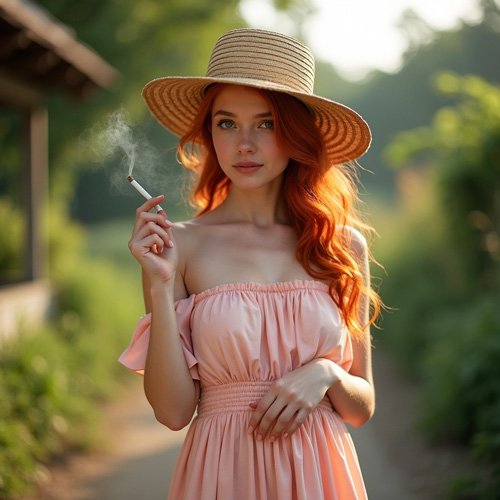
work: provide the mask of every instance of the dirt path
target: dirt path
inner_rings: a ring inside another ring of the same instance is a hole
[[[435,447],[423,439],[418,431],[419,399],[417,387],[399,375],[390,356],[381,349],[376,349],[374,353],[374,373],[377,391],[377,409],[374,417],[367,425],[351,431],[356,445],[370,500],[438,500],[444,498],[444,493],[450,479],[468,471],[471,465],[465,450],[451,447]]]
[[[142,381],[138,378],[132,381],[129,396],[106,409],[107,435],[111,437],[106,453],[70,457],[65,464],[50,471],[44,488],[35,495],[24,500],[164,500],[172,468],[185,432],[171,432],[156,422],[142,392]],[[432,500],[442,498],[443,487],[449,477],[466,469],[468,464],[461,450],[433,449],[415,434],[415,422],[417,403],[417,395],[415,387],[397,376],[388,356],[383,351],[376,351],[374,358],[375,379],[377,384],[378,404],[376,415],[370,423],[360,429],[351,430],[357,448],[370,500]]]
[[[186,431],[174,432],[170,431],[156,421],[145,398],[142,387],[142,377],[133,377],[127,395],[121,400],[110,405],[104,409],[105,413],[103,435],[108,436],[104,452],[87,455],[75,455],[68,458],[65,463],[50,470],[47,478],[38,492],[22,500],[165,500],[171,472]]]

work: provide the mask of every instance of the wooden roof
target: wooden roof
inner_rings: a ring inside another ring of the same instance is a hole
[[[16,88],[23,88],[27,96],[31,92],[34,99],[39,91],[63,90],[78,98],[83,98],[96,87],[107,88],[118,78],[118,72],[94,52],[75,37],[70,29],[55,19],[37,4],[24,0],[0,0],[0,87],[4,90],[0,94],[0,100],[7,104],[12,104],[11,99],[15,100]]]

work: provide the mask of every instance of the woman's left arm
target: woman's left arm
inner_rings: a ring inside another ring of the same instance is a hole
[[[371,347],[371,336],[369,326],[365,326],[362,337],[352,339],[353,351],[353,363],[348,373],[336,364],[330,361],[330,366],[325,368],[330,370],[333,382],[327,393],[337,413],[348,423],[356,427],[363,425],[372,417],[375,409],[375,393],[372,370]],[[365,286],[370,287],[369,257],[366,239],[358,232],[349,228],[349,240],[359,265]],[[360,301],[359,312],[359,321],[361,325],[369,325],[370,308],[369,297],[366,289]]]
[[[328,390],[327,394],[335,410],[342,418],[346,422],[355,427],[359,427],[367,422],[372,416],[375,410],[375,393],[371,365],[370,342],[363,340],[354,341],[354,357],[353,364],[350,371],[346,372],[343,368],[329,360],[325,360],[329,366],[325,366],[325,370],[329,371],[333,383]]]

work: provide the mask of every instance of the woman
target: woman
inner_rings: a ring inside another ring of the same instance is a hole
[[[378,296],[369,287],[368,248],[353,206],[357,200],[349,163],[364,154],[371,140],[369,128],[359,115],[344,106],[313,94],[314,62],[310,51],[302,43],[283,35],[262,30],[242,29],[223,34],[214,47],[205,78],[166,77],[149,82],[142,93],[151,111],[161,124],[180,136],[179,159],[198,176],[192,197],[199,210],[194,220],[173,224],[163,214],[150,211],[165,198],[159,195],[139,207],[129,249],[141,266],[147,315],[141,319],[131,343],[120,359],[124,365],[144,375],[145,392],[158,420],[171,429],[180,429],[192,422],[171,481],[169,499],[359,499],[367,497],[354,448],[343,421],[359,427],[373,415],[375,403],[371,364],[369,327],[376,315],[369,317],[370,303],[378,310]]]

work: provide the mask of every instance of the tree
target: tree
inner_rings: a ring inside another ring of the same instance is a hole
[[[412,31],[421,34],[413,37],[414,41],[428,40],[428,43],[416,44],[406,53],[401,70],[393,74],[376,72],[370,75],[363,81],[355,84],[357,95],[353,95],[349,100],[349,104],[361,113],[371,126],[373,131],[373,142],[369,151],[362,159],[362,165],[377,174],[362,177],[369,191],[379,191],[384,195],[389,197],[394,194],[393,177],[382,152],[398,132],[415,128],[427,124],[438,109],[450,102],[449,98],[435,92],[431,82],[440,71],[451,71],[460,74],[474,74],[494,83],[500,83],[500,66],[497,60],[500,47],[500,8],[496,0],[485,0],[480,3],[483,10],[480,23],[462,23],[457,29],[428,33],[420,21],[414,21]]]
[[[485,290],[498,289],[500,254],[500,86],[488,83],[476,76],[460,77],[452,73],[441,73],[436,81],[437,88],[445,95],[460,98],[460,103],[453,107],[442,108],[435,116],[432,125],[400,134],[389,148],[387,156],[392,165],[402,166],[417,155],[435,164],[441,198],[441,206],[447,222],[448,232],[447,238],[459,259],[456,272],[462,274],[465,282],[474,290]]]
[[[388,161],[402,169],[410,163],[417,172],[423,169],[434,174],[426,177],[428,192],[437,191],[439,204],[426,218],[423,232],[414,232],[408,244],[414,255],[401,254],[395,285],[392,278],[392,293],[397,292],[401,298],[396,326],[389,335],[412,348],[406,350],[421,376],[423,427],[434,441],[449,441],[470,447],[474,458],[480,460],[479,473],[455,481],[452,498],[497,498],[500,485],[500,389],[498,383],[500,367],[497,361],[500,355],[500,201],[500,85],[488,83],[477,76],[459,76],[445,71],[436,80],[437,87],[444,96],[458,100],[454,105],[440,108],[430,125],[399,134],[387,150]],[[434,245],[427,245],[428,235],[440,220],[442,231]],[[422,263],[431,265],[431,272],[421,273]],[[412,220],[405,220],[405,227],[412,224]],[[401,283],[408,288],[401,294]]]

